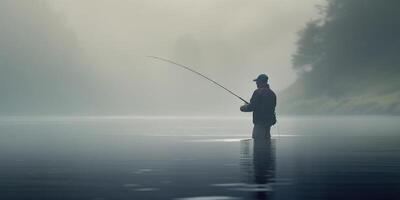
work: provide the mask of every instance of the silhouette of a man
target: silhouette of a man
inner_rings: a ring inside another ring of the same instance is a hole
[[[274,92],[270,88],[268,82],[268,76],[264,74],[260,74],[254,81],[256,82],[257,88],[254,92],[251,98],[250,103],[240,107],[241,112],[253,112],[253,122],[254,126],[252,134],[253,139],[270,139],[270,127],[276,123],[275,109],[276,105],[276,96]]]

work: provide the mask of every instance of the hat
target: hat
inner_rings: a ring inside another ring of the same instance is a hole
[[[265,74],[260,74],[257,78],[252,81],[261,82],[268,82],[268,76]]]

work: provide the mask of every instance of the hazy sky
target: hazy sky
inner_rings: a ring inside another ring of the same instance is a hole
[[[54,60],[54,63],[63,63],[60,67],[66,66],[77,74],[82,67],[83,77],[90,74],[93,92],[80,92],[76,95],[93,96],[85,102],[96,108],[108,108],[106,113],[149,114],[177,113],[188,113],[195,114],[201,112],[206,114],[236,112],[241,102],[197,76],[169,64],[145,58],[144,55],[154,55],[169,58],[190,66],[218,81],[248,100],[256,85],[251,80],[261,73],[269,74],[271,87],[279,91],[290,85],[297,78],[291,67],[291,56],[294,51],[298,31],[302,29],[307,21],[319,17],[315,5],[324,3],[324,0],[256,0],[252,1],[234,0],[105,0],[46,0],[58,14],[57,18],[65,18],[60,21],[53,20],[50,13],[40,14],[44,9],[35,10],[40,1],[20,1],[8,1],[2,4],[12,6],[1,22],[5,24],[15,23],[13,27],[20,27],[40,33],[42,40],[49,45],[56,44],[56,48],[43,48],[43,55],[35,57],[39,45],[44,43],[15,28],[19,35],[14,37],[12,32],[4,40],[16,42],[9,45],[22,44],[31,47],[32,51],[26,52],[33,58],[18,58],[18,53],[13,55],[16,60],[26,59],[28,64],[22,67],[31,68],[29,73],[42,69],[42,64],[29,64],[33,60]],[[62,60],[68,60],[64,53],[59,53],[60,59],[47,56],[55,49],[65,48],[69,52],[77,54],[86,62],[76,65],[67,63]],[[29,84],[34,88],[36,82],[46,85],[54,85],[54,78],[39,71],[43,78],[32,79]],[[43,96],[46,101],[42,101],[38,94],[37,104],[46,107],[49,101],[55,106],[63,107],[63,102]],[[53,89],[61,93],[70,89],[73,94],[74,90],[66,81]],[[68,76],[72,79],[77,79],[74,84],[80,83],[77,76],[66,74],[60,71],[58,76]],[[47,71],[55,64],[50,63],[41,71]],[[22,23],[13,19],[14,11]],[[69,40],[65,40],[58,35],[68,35]],[[29,94],[23,94],[23,99],[30,99]],[[15,91],[12,86],[3,91]],[[54,28],[56,23],[65,28]],[[4,19],[12,17],[10,23]],[[75,98],[70,94],[71,103]],[[80,100],[71,104],[78,105]],[[15,101],[9,98],[11,105]],[[26,102],[20,104],[29,107]]]
[[[308,21],[316,17],[318,13],[314,6],[325,2],[321,0],[309,0],[305,1],[291,0],[261,0],[257,1],[229,0],[171,0],[165,1],[143,0],[86,0],[82,1],[60,0],[51,0],[50,2],[61,12],[65,14],[69,24],[76,32],[84,49],[95,60],[102,64],[110,62],[113,66],[102,66],[112,68],[117,63],[125,64],[149,62],[134,56],[137,55],[157,55],[175,59],[186,64],[191,65],[223,82],[230,82],[226,76],[221,76],[222,71],[234,76],[229,77],[242,84],[246,84],[252,78],[262,72],[270,75],[273,87],[279,90],[288,86],[295,78],[290,61],[295,46],[296,34],[304,25]],[[158,68],[152,68],[145,71],[156,72]],[[213,70],[208,68],[219,68]],[[116,57],[120,61],[115,61]]]

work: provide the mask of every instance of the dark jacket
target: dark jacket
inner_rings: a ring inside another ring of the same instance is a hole
[[[245,107],[244,111],[247,112],[253,112],[253,123],[256,124],[274,125],[276,122],[275,110],[276,104],[276,96],[274,92],[269,88],[268,84],[267,87],[259,88],[255,90],[252,96],[249,104]]]

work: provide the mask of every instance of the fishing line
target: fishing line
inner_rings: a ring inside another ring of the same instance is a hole
[[[280,139],[280,134],[278,120],[276,123],[276,127],[278,134],[278,139]]]

